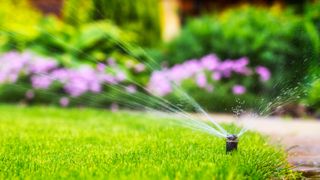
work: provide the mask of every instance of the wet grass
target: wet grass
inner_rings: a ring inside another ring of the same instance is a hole
[[[285,159],[285,154],[282,150],[267,144],[265,138],[255,133],[247,133],[240,141],[239,150],[231,155],[225,153],[225,141],[200,132],[194,132],[184,128],[166,125],[167,120],[161,120],[141,113],[121,112],[112,113],[107,111],[84,109],[63,109],[48,107],[32,107],[0,106],[0,179],[16,178],[41,179],[87,179],[91,178],[108,179],[244,179],[293,178],[297,175],[290,170]]]

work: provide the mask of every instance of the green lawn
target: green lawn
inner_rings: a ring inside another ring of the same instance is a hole
[[[285,153],[281,150],[267,144],[264,138],[254,133],[247,133],[240,139],[239,150],[231,155],[225,154],[225,144],[224,140],[199,132],[195,132],[188,129],[167,125],[168,120],[159,120],[155,117],[138,113],[122,112],[112,113],[107,111],[87,109],[62,109],[50,107],[27,107],[7,106],[1,105],[0,110],[0,179],[16,178],[43,179],[81,179],[96,178],[103,179],[107,178],[114,179],[219,179],[241,179],[245,178],[254,179],[281,178],[294,178],[296,174],[289,170],[285,158]]]

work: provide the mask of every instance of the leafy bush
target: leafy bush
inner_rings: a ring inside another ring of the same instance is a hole
[[[74,26],[77,26],[90,22],[92,19],[94,9],[92,0],[64,0],[63,8],[62,13],[64,22]]]
[[[9,50],[13,48],[25,48],[25,43],[34,39],[38,34],[37,26],[36,26],[41,18],[41,14],[31,7],[27,0],[19,0],[15,1],[7,0],[0,0],[0,30],[0,51],[4,51]]]
[[[62,65],[71,67],[77,66],[83,63],[88,64],[95,64],[104,61],[108,58],[111,57],[117,60],[117,62],[123,66],[127,63],[135,65],[139,62],[137,59],[138,57],[140,61],[144,59],[136,49],[127,46],[136,41],[136,36],[134,33],[121,30],[110,22],[105,21],[101,22],[98,21],[91,23],[82,24],[76,27],[65,23],[52,16],[44,17],[38,20],[37,24],[30,25],[36,29],[32,36],[27,33],[22,34],[8,29],[1,31],[4,39],[7,39],[0,47],[4,53],[11,50],[23,51],[30,50],[39,54],[56,58]]]
[[[139,50],[129,45],[137,43],[138,36],[134,33],[129,31],[124,31],[110,21],[106,20],[90,22],[89,16],[80,15],[84,13],[79,9],[89,9],[90,1],[65,1],[65,7],[67,14],[65,14],[66,23],[54,16],[43,16],[29,5],[28,1],[20,0],[15,4],[11,1],[4,1],[3,6],[0,7],[0,14],[4,17],[0,21],[1,28],[0,35],[0,51],[5,52],[13,50],[21,51],[30,50],[39,54],[52,57],[58,60],[65,66],[76,66],[82,63],[94,64],[100,61],[104,61],[108,58],[111,57],[117,60],[117,62],[123,66],[127,63],[135,65],[138,64],[137,57],[141,60],[145,59]],[[78,8],[76,12],[71,12],[72,9],[78,7],[71,3],[80,3],[87,4]],[[13,16],[14,7],[18,12],[18,16]],[[70,22],[73,18],[80,23],[76,24]]]
[[[307,100],[307,101],[309,104],[309,105],[318,109],[320,109],[320,92],[319,94],[320,90],[320,80],[317,80],[313,82],[311,86]]]
[[[144,67],[142,64],[129,68],[123,69],[110,58],[108,62],[108,67],[102,63],[98,64],[94,67],[87,65],[82,65],[77,68],[67,68],[62,66],[55,59],[42,57],[29,52],[20,53],[16,52],[9,52],[0,56],[0,60],[1,64],[0,69],[0,92],[0,99],[7,102],[16,102],[24,100],[30,103],[40,102],[43,103],[59,103],[63,106],[68,106],[70,99],[78,101],[81,100],[81,96],[90,101],[87,105],[94,101],[95,97],[93,96],[84,97],[89,94],[99,94],[106,95],[103,93],[108,92],[108,96],[101,96],[100,103],[92,105],[103,105],[103,103],[111,103],[112,101],[117,99],[117,97],[109,98],[109,96],[115,96],[115,92],[120,91],[127,91],[128,94],[135,93],[138,88],[134,85],[130,84],[130,76],[139,76],[144,71]],[[42,94],[48,94],[45,96]]]
[[[246,99],[246,103],[240,108],[252,108],[257,105],[257,96],[252,94],[256,94],[263,93],[266,85],[271,76],[270,72],[267,68],[260,65],[254,68],[249,68],[249,61],[246,57],[235,60],[230,60],[220,61],[215,55],[211,54],[203,57],[199,60],[190,60],[183,63],[174,65],[172,68],[167,68],[160,71],[156,71],[152,74],[148,85],[148,89],[155,94],[162,96],[169,96],[169,98],[177,104],[179,104],[179,99],[185,99],[183,90],[181,90],[179,86],[181,86],[199,102],[205,107],[210,110],[217,111],[231,111],[236,103],[236,98],[239,102]]]
[[[199,19],[193,19],[189,21],[183,29],[180,35],[166,46],[163,51],[163,56],[159,58],[167,60],[170,65],[183,62],[188,59],[199,58],[205,54],[212,53],[216,53],[220,58],[225,59],[230,58],[235,59],[244,56],[248,57],[251,61],[251,65],[255,66],[261,64],[271,69],[273,76],[273,80],[281,83],[274,92],[279,92],[283,87],[294,86],[302,79],[308,70],[308,64],[316,59],[314,55],[318,55],[310,31],[307,31],[303,19],[286,10],[283,12],[276,8],[268,9],[247,6],[228,10],[219,15],[203,17]]]
[[[320,78],[319,80],[320,74],[320,70],[319,66],[314,67],[316,68],[312,68],[312,69],[309,73],[307,80],[309,82],[304,88],[305,93],[303,99],[300,101],[304,104],[311,108],[311,110],[314,110],[319,116],[320,112]]]
[[[142,0],[144,1],[136,0],[107,0],[109,1],[101,0],[66,0],[64,3],[64,20],[68,23],[75,25],[80,25],[86,22],[101,20],[107,20],[111,21],[120,27],[127,30],[132,31],[138,34],[144,34],[138,37],[139,44],[146,45],[156,44],[160,39],[160,9],[158,0]]]
[[[124,59],[133,59],[133,57],[125,55],[128,54],[122,49],[123,43],[134,42],[134,34],[129,32],[124,32],[117,27],[107,22],[97,22],[85,24],[78,27],[71,26],[58,21],[53,18],[46,18],[41,23],[41,27],[39,35],[36,39],[28,43],[28,48],[40,53],[43,54],[56,57],[64,63],[67,64],[89,62],[105,61],[108,57],[112,57],[123,60]]]
[[[192,95],[208,109],[218,111],[231,111],[236,99],[249,101],[242,108],[253,107],[255,100],[251,93],[263,92],[263,88],[268,81],[271,75],[268,69],[262,66],[258,66],[254,69],[248,68],[249,60],[246,58],[241,58],[237,60],[231,60],[221,61],[213,54],[204,57],[199,60],[194,60],[188,61],[182,64],[178,64],[171,68],[153,72],[147,84],[139,80],[139,76],[147,77],[144,65],[140,64],[130,67],[123,68],[110,58],[106,64],[99,63],[94,66],[82,64],[76,68],[64,66],[53,58],[47,58],[28,52],[21,53],[15,52],[9,52],[0,56],[0,84],[3,84],[0,88],[0,100],[8,102],[17,102],[21,101],[32,104],[34,103],[59,104],[63,106],[73,105],[98,106],[110,105],[115,102],[121,103],[130,108],[139,108],[143,106],[168,109],[157,102],[154,96],[164,96],[170,100],[173,104],[179,104],[181,100],[185,100],[184,90],[178,89],[176,85],[180,85]],[[191,110],[195,110],[191,101],[186,101],[181,108]]]

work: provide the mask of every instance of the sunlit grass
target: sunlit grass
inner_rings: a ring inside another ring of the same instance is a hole
[[[52,178],[76,179],[99,178],[134,179],[187,179],[239,179],[246,178],[259,179],[291,177],[297,175],[289,170],[285,158],[285,153],[281,150],[267,144],[265,140],[259,134],[251,133],[244,135],[239,144],[239,151],[230,155],[225,154],[225,141],[200,132],[194,132],[183,128],[166,125],[167,120],[157,120],[157,118],[138,113],[122,112],[112,113],[107,111],[84,109],[65,109],[42,107],[34,107],[30,108],[11,106],[0,106],[0,179],[15,178],[39,178],[43,179]]]

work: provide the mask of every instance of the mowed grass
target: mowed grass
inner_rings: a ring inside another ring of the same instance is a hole
[[[188,129],[170,125],[169,120],[164,119],[160,120],[156,117],[140,113],[126,112],[119,112],[113,113],[108,111],[87,109],[64,109],[49,107],[27,107],[7,106],[1,105],[0,110],[0,179],[16,178],[39,179],[164,179],[244,179],[293,178],[297,175],[290,170],[285,158],[284,151],[267,144],[265,138],[255,133],[247,133],[240,139],[239,150],[232,154],[226,155],[225,150],[225,141],[221,139],[199,132],[195,132]]]

